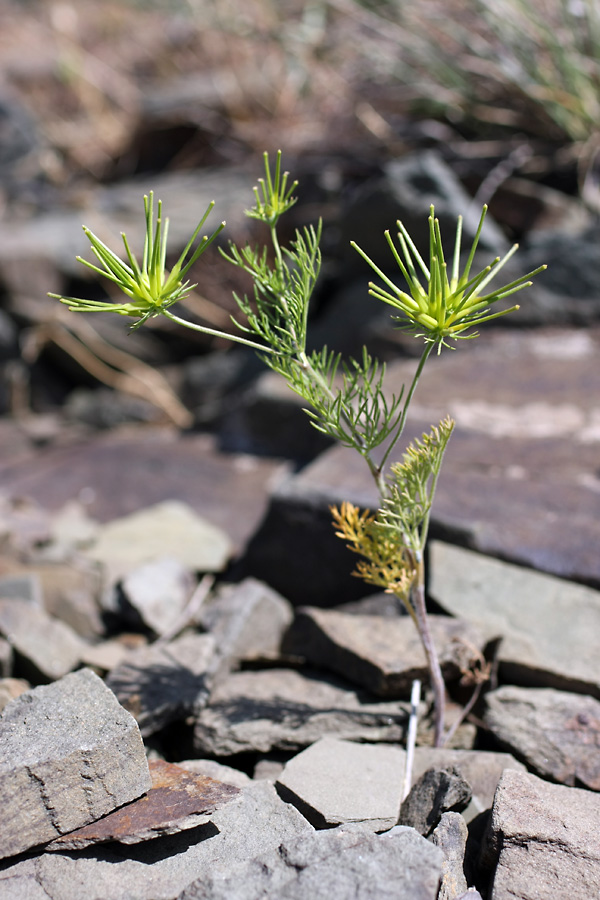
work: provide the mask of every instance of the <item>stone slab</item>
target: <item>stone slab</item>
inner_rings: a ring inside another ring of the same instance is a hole
[[[26,677],[31,681],[44,683],[60,678],[78,666],[85,652],[86,644],[69,626],[48,614],[44,609],[26,601],[17,599],[0,599],[0,631],[13,647],[17,658],[15,662],[15,673]]]
[[[596,329],[539,329],[532,333],[497,328],[474,342],[432,360],[420,382],[397,456],[406,442],[422,434],[449,412],[458,422],[448,447],[432,513],[432,536],[445,537],[479,551],[563,577],[600,586],[600,484],[597,472],[600,412],[600,368],[595,363],[599,355],[600,335]],[[328,506],[347,500],[373,510],[379,502],[364,460],[350,449],[335,446],[274,489],[267,517],[248,551],[248,572],[269,582],[295,604],[330,606],[367,594],[367,586],[349,576],[357,560],[334,535]],[[414,362],[399,361],[388,366],[389,391],[396,390],[414,374]]]
[[[261,671],[244,671],[232,674],[214,688],[208,705],[198,711],[194,734],[194,745],[197,753],[220,757],[243,752],[266,753],[272,749],[299,750],[327,735],[372,742],[399,742],[404,739],[409,705],[396,702],[378,702],[369,695],[361,694],[341,681],[311,672],[300,673],[291,669],[274,668]]]
[[[283,651],[304,658],[313,666],[333,671],[380,697],[408,697],[414,679],[428,680],[428,670],[424,651],[413,621],[409,616],[386,617],[367,615],[358,615],[309,607],[299,609],[283,643]],[[475,647],[482,651],[484,644],[482,633],[465,620],[432,615],[429,620],[433,640],[438,650],[441,667],[446,681],[455,680],[468,670]]]
[[[362,744],[330,738],[323,738],[290,760],[277,779],[276,786],[283,799],[294,804],[316,828],[327,828],[337,824],[360,823],[365,829],[377,832],[386,831],[397,825],[401,804],[406,755],[405,751],[391,746]]]
[[[422,839],[411,829],[395,828],[383,835],[366,834],[351,827],[342,826],[302,837],[293,842],[282,842],[277,851],[264,854],[238,866],[221,867],[191,884],[179,896],[178,900],[305,900],[309,897],[319,900],[357,900],[435,900],[439,884],[441,855],[437,848]]]
[[[600,702],[594,698],[550,689],[523,688],[512,686],[505,686],[486,695],[485,722],[496,739],[526,763],[529,769],[544,778],[565,784],[600,791]]]
[[[102,819],[57,838],[46,847],[46,851],[78,850],[94,844],[116,841],[123,844],[134,844],[191,829],[208,821],[211,813],[240,793],[233,785],[224,784],[209,777],[195,775],[176,765],[160,760],[149,760],[149,768],[152,784],[146,795],[106,815]]]
[[[279,798],[271,784],[254,783],[243,790],[239,798],[233,800],[214,813],[211,822],[186,832],[131,846],[112,844],[71,852],[44,853],[36,857],[19,861],[0,871],[0,897],[17,880],[20,887],[24,878],[36,880],[54,900],[108,900],[175,900],[186,887],[199,878],[206,879],[213,867],[231,867],[241,861],[257,857],[303,835],[314,833],[312,827],[296,809]]]
[[[496,865],[489,900],[552,900],[559,895],[572,900],[587,900],[600,894],[600,796],[592,792],[548,783],[531,774],[507,770],[500,780],[493,807],[489,833],[488,862]]]
[[[271,485],[288,470],[281,462],[218,452],[215,440],[207,435],[182,435],[174,429],[141,427],[118,430],[67,446],[38,451],[28,456],[16,454],[0,464],[0,488],[13,496],[28,496],[34,498],[44,507],[53,511],[61,509],[69,499],[78,497],[83,500],[90,515],[102,522],[107,522],[166,500],[177,500],[187,503],[201,516],[223,530],[233,542],[236,550],[242,549],[257,527],[265,511]]]
[[[600,592],[588,587],[485,557],[479,554],[439,542],[433,542],[430,548],[431,595],[450,614],[464,617],[479,625],[489,637],[502,636],[498,656],[502,679],[516,684],[555,688],[590,694],[600,699]]]
[[[213,663],[215,659],[215,643],[212,636],[191,633],[166,644],[154,644],[131,652],[124,662],[108,673],[106,683],[116,695],[123,706],[136,718],[143,736],[151,735],[170,723],[181,719],[190,714],[201,696],[207,698],[212,681]]]
[[[132,716],[119,705],[114,695],[94,673],[84,668],[52,684],[26,692],[8,704],[0,718],[0,782],[4,825],[0,834],[0,857],[14,855],[86,824],[143,794],[150,786],[151,782],[140,732]]]

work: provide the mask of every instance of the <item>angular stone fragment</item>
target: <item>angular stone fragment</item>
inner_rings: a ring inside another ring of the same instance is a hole
[[[240,793],[233,785],[224,784],[209,777],[195,775],[178,766],[159,760],[150,760],[149,765],[152,785],[146,795],[109,814],[101,819],[54,840],[45,849],[50,851],[67,850],[78,850],[93,844],[115,841],[124,844],[133,844],[194,828],[208,821],[212,812]]]
[[[180,762],[178,765],[187,771],[213,779],[239,788],[243,788],[252,783],[252,779],[244,772],[214,760],[210,759],[190,759]]]
[[[422,836],[428,836],[437,825],[443,813],[465,809],[471,800],[472,790],[457,768],[451,766],[441,769],[429,768],[412,787],[401,808],[398,823],[415,828]]]
[[[359,823],[367,830],[377,832],[386,831],[397,824],[401,804],[406,752],[391,746],[362,744],[330,738],[323,738],[290,760],[277,780],[276,786],[283,799],[294,804],[316,828],[325,828],[340,824]]]
[[[460,813],[448,811],[442,814],[439,822],[431,836],[432,842],[441,849],[444,855],[442,866],[442,880],[438,900],[454,900],[467,890],[467,882],[463,870],[468,831],[466,821]]]
[[[572,786],[577,785],[600,791],[600,702],[594,698],[550,689],[521,688],[512,686],[506,686],[486,695],[487,709],[484,719],[498,741],[526,762],[540,776]]]
[[[408,715],[407,707],[395,702],[375,702],[361,696],[338,681],[313,674],[302,674],[293,670],[271,669],[262,671],[246,671],[233,674],[215,687],[208,706],[198,712],[194,734],[196,752],[217,756],[225,756],[247,751],[265,753],[273,748],[298,750],[327,735],[356,740],[398,742],[403,739]]]
[[[407,616],[388,617],[356,615],[311,607],[300,608],[283,642],[283,651],[303,657],[317,667],[331,670],[379,696],[386,697],[407,697],[414,679],[426,680],[428,671],[425,655],[418,633],[411,618]],[[455,679],[468,668],[473,657],[474,648],[483,649],[483,640],[478,628],[463,620],[431,615],[430,620],[432,635],[440,656],[440,662],[446,681]]]
[[[8,677],[0,679],[0,714],[11,700],[15,699],[31,687],[29,683],[25,680]]]
[[[167,632],[179,618],[193,590],[194,580],[192,573],[176,559],[163,555],[131,571],[122,581],[121,588],[123,596],[119,611],[135,626],[141,623],[160,637]]]
[[[468,821],[485,811],[491,809],[498,782],[504,770],[509,768],[525,772],[525,766],[508,753],[500,753],[478,750],[456,750],[444,748],[435,748],[416,746],[413,767],[413,783],[421,777],[428,768],[456,767],[474,791],[471,802],[462,814]]]
[[[132,846],[108,844],[75,854],[55,852],[20,861],[0,871],[0,896],[17,879],[34,875],[49,897],[65,900],[108,900],[173,900],[192,882],[199,878],[207,879],[213,869],[223,866],[226,870],[244,860],[256,857],[268,851],[277,852],[278,847],[302,835],[314,833],[312,827],[296,809],[279,798],[272,785],[263,782],[250,784],[238,797],[214,812],[210,822],[191,831]]]
[[[592,695],[600,700],[600,592],[585,586],[489,558],[473,552],[434,541],[431,545],[431,594],[442,607],[453,615],[465,617],[483,629],[487,636],[503,636],[498,653],[501,674],[506,681],[527,686],[548,687]]]
[[[38,607],[42,607],[42,588],[40,580],[34,573],[27,573],[0,576],[0,599],[16,599],[28,602]]]
[[[600,796],[596,793],[546,782],[531,774],[507,770],[500,780],[493,806],[486,863],[495,870],[489,900],[541,900],[553,900],[558,896],[576,900],[587,900],[600,895]]]
[[[359,898],[366,900],[436,900],[441,868],[441,852],[410,829],[396,827],[383,835],[368,834],[352,826],[341,826],[301,837],[294,842],[283,841],[277,850],[268,852],[242,863],[231,865],[218,864],[210,871],[192,883],[179,895],[178,900],[322,900],[355,900]]]
[[[187,504],[176,501],[165,501],[104,525],[100,530],[97,538],[85,553],[89,558],[104,564],[110,580],[115,580],[129,573],[139,566],[154,560],[159,556],[171,556],[194,571],[217,572],[224,568],[232,552],[231,541],[223,531],[199,516]]]
[[[42,609],[29,602],[17,599],[0,599],[0,633],[4,634],[14,649],[17,658],[16,671],[35,682],[48,682],[62,677],[76,667],[80,662],[86,645],[69,626],[50,616]]]
[[[276,656],[279,652],[282,636],[294,617],[292,608],[288,601],[266,584],[253,578],[246,578],[238,584],[224,586],[200,609],[199,624],[214,636],[220,654],[231,662],[242,660],[248,661]]]
[[[171,722],[182,719],[191,712],[200,695],[207,696],[212,678],[212,669],[215,658],[215,642],[211,635],[188,634],[169,643],[144,647],[132,652],[124,662],[110,672],[105,682],[116,695],[121,703],[136,718],[143,736],[152,734]]]
[[[151,785],[143,744],[133,716],[120,707],[113,693],[90,670],[84,669],[49,685],[24,693],[6,707],[0,721],[0,793],[2,797],[3,827],[0,832],[0,857],[14,855],[88,823],[143,794]]]

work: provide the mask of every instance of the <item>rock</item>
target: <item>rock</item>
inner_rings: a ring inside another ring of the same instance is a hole
[[[455,900],[467,890],[467,883],[463,869],[468,833],[467,825],[463,817],[460,813],[448,811],[443,813],[438,824],[432,833],[432,842],[441,849],[444,855],[442,866],[442,882],[437,900]]]
[[[341,218],[341,246],[345,249],[343,259],[346,276],[364,270],[359,255],[349,247],[350,239],[354,241],[384,270],[399,274],[383,234],[388,228],[395,237],[397,219],[403,222],[421,254],[427,259],[429,242],[428,214],[430,205],[435,204],[435,214],[448,245],[444,250],[451,259],[458,215],[463,215],[463,246],[468,250],[476,231],[481,211],[473,207],[472,199],[436,150],[421,150],[387,163],[382,176],[365,183],[348,202]],[[481,235],[480,248],[490,252],[492,258],[508,249],[506,238],[488,215]]]
[[[89,515],[102,522],[109,522],[167,500],[178,500],[190,505],[197,514],[225,532],[239,551],[244,547],[263,517],[272,483],[287,471],[281,462],[218,453],[215,438],[205,434],[183,434],[171,428],[143,428],[97,435],[84,441],[79,437],[76,444],[27,453],[17,449],[8,457],[0,456],[0,485],[9,486],[11,498],[22,494],[36,498],[45,509],[60,510],[70,498],[84,495]],[[6,528],[26,530],[22,513],[18,519],[13,509],[4,511],[0,503],[0,533]],[[136,353],[130,342],[142,332],[128,334],[119,320],[116,327],[122,331],[128,352]],[[27,533],[32,534],[34,526],[48,539],[48,528],[42,532],[42,522],[30,516]],[[165,548],[159,547],[159,553],[164,556]]]
[[[550,900],[561,895],[573,900],[586,900],[600,894],[600,846],[597,838],[600,828],[600,795],[588,791],[548,783],[531,774],[507,770],[501,778],[493,805],[486,859],[489,866],[496,865],[489,900],[512,900],[517,897],[527,900]]]
[[[0,601],[0,632],[4,634],[14,649],[16,655],[15,666],[15,674],[23,675],[33,682],[47,682],[60,678],[75,668],[81,661],[85,645],[70,627],[50,616],[42,609],[26,601],[5,599]]]
[[[144,793],[151,783],[140,733],[133,717],[120,707],[112,692],[89,670],[83,669],[52,684],[26,692],[7,705],[0,720],[0,743],[2,747],[0,778],[4,824],[0,838],[0,857],[14,855],[93,821]]]
[[[316,828],[326,828],[340,824],[357,823],[368,830],[376,832],[386,831],[397,824],[401,804],[406,752],[391,746],[361,744],[330,738],[323,738],[290,760],[277,780],[276,786],[283,799],[294,804]]]
[[[152,785],[146,794],[95,822],[55,839],[46,847],[46,851],[78,850],[94,844],[114,841],[124,844],[134,844],[191,829],[209,821],[211,813],[239,794],[239,789],[204,776],[198,777],[180,767],[161,760],[150,760],[149,765]]]
[[[383,835],[366,834],[355,828],[342,826],[302,837],[293,842],[284,841],[276,851],[271,851],[234,867],[222,865],[189,885],[179,896],[178,900],[289,900],[304,900],[309,897],[319,900],[353,900],[358,897],[370,900],[393,896],[394,900],[436,900],[441,862],[439,851],[410,830],[396,827]]]
[[[170,723],[184,718],[191,713],[200,695],[206,700],[212,679],[212,669],[215,658],[215,643],[211,635],[188,634],[166,644],[143,647],[131,653],[123,663],[109,673],[105,683],[116,695],[121,703],[136,719],[143,737],[151,735]]]
[[[0,714],[10,701],[17,698],[31,687],[26,680],[9,677],[2,677],[0,680]]]
[[[225,451],[280,457],[292,460],[298,464],[304,464],[332,445],[333,441],[313,427],[304,409],[306,402],[291,390],[283,378],[274,372],[268,371],[258,377],[236,405],[224,416],[219,428],[220,445]]]
[[[226,804],[212,815],[210,822],[193,830],[132,846],[113,844],[96,847],[91,851],[46,853],[34,858],[20,861],[0,872],[0,895],[16,881],[20,885],[33,874],[48,896],[63,900],[81,900],[82,896],[92,899],[131,900],[173,900],[196,879],[208,879],[211,869],[229,869],[247,859],[251,859],[269,851],[276,853],[279,846],[302,835],[314,833],[312,827],[296,809],[280,800],[272,785],[260,781],[245,788],[239,797]]]
[[[231,543],[223,531],[197,515],[187,504],[177,501],[166,501],[104,525],[100,530],[98,537],[87,551],[87,557],[106,566],[109,579],[113,581],[134,571],[137,567],[155,560],[157,556],[170,556],[182,565],[198,572],[217,572],[224,568],[232,552]]]
[[[43,599],[42,587],[40,579],[37,575],[31,572],[22,572],[24,573],[7,575],[0,577],[0,599],[8,599],[19,600],[30,603],[40,609],[43,605]]]
[[[201,609],[197,622],[214,637],[220,655],[231,666],[240,661],[248,661],[278,656],[283,634],[293,619],[292,607],[284,598],[266,584],[250,577],[235,585],[224,585],[217,590],[216,595],[208,599]]]
[[[125,663],[133,651],[147,646],[147,637],[140,634],[122,634],[115,638],[106,640],[94,645],[89,645],[82,654],[82,660],[84,664],[96,670],[103,675]]]
[[[505,686],[486,695],[485,721],[496,739],[527,764],[528,768],[544,778],[570,785],[578,785],[600,792],[600,701],[593,698],[550,689],[540,689]]]
[[[488,636],[504,636],[498,651],[501,678],[507,681],[523,685],[559,688],[600,698],[600,674],[597,663],[600,652],[600,593],[590,588],[485,557],[469,551],[434,541],[430,548],[431,570],[430,593],[442,607],[453,615],[462,616],[482,627]]]
[[[415,828],[421,835],[428,836],[437,825],[443,813],[451,811],[459,812],[467,807],[472,797],[471,787],[456,767],[450,766],[442,769],[430,768],[413,785],[401,808],[398,823]]]
[[[510,754],[479,750],[455,750],[444,748],[433,748],[416,746],[413,767],[413,781],[417,780],[431,767],[438,769],[455,766],[472,789],[473,795],[470,804],[462,813],[467,822],[481,813],[491,809],[498,782],[504,770],[508,768],[525,773],[525,766]]]
[[[428,680],[428,672],[425,654],[417,631],[411,617],[399,616],[395,619],[376,616],[356,615],[329,610],[306,607],[300,609],[284,640],[282,648],[285,653],[301,656],[314,666],[331,670],[379,696],[386,697],[405,697],[410,694],[411,685],[414,679]],[[447,682],[456,679],[469,668],[475,648],[484,649],[481,634],[465,620],[431,615],[429,619],[433,639],[438,649],[442,671]]]
[[[120,611],[124,618],[129,618],[131,624],[136,625],[142,624],[159,636],[165,634],[178,620],[192,593],[195,581],[191,571],[174,558],[166,556],[154,559],[128,573],[121,583],[122,599]]]
[[[314,674],[282,669],[270,669],[262,671],[246,671],[232,674],[213,689],[209,704],[198,712],[194,734],[194,745],[197,753],[220,757],[247,751],[265,753],[273,748],[298,750],[326,735],[355,740],[397,742],[403,740],[407,719],[407,704],[374,702],[335,680]]]
[[[68,420],[82,423],[100,429],[108,429],[117,427],[127,423],[157,423],[163,417],[160,410],[148,400],[104,387],[92,389],[80,387],[70,393],[64,405],[64,412]]]
[[[243,788],[252,782],[252,779],[244,772],[210,759],[191,759],[180,762],[178,765],[187,771],[214,779],[239,788]]]
[[[597,474],[600,371],[594,364],[600,350],[596,330],[546,329],[530,332],[496,328],[455,353],[445,352],[431,361],[422,375],[397,457],[407,441],[422,434],[449,412],[458,422],[449,444],[433,509],[431,532],[485,553],[566,578],[600,586],[600,498]],[[375,509],[379,500],[364,460],[352,449],[334,446],[296,474],[280,482],[273,491],[267,517],[247,550],[247,573],[266,580],[296,605],[330,606],[360,598],[369,592],[369,587],[351,576],[357,559],[335,535],[328,506],[348,500],[364,508]],[[391,363],[387,371],[388,391],[395,392],[414,375],[415,361]]]

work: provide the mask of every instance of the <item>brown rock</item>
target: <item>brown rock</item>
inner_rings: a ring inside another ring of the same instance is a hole
[[[386,697],[407,697],[414,679],[427,680],[428,672],[424,650],[412,619],[406,615],[393,618],[347,614],[336,611],[306,607],[300,609],[283,642],[283,651],[302,657],[315,666],[331,670],[379,696]],[[429,620],[434,642],[437,647],[444,676],[447,681],[455,679],[468,668],[474,651],[483,649],[482,634],[467,621],[441,616],[430,616]]]
[[[100,820],[54,840],[46,849],[51,851],[78,850],[93,844],[114,841],[124,844],[133,844],[190,829],[208,821],[212,812],[239,794],[239,788],[215,780],[209,777],[196,775],[176,765],[160,760],[153,760],[148,763],[153,784],[146,795],[109,814]]]

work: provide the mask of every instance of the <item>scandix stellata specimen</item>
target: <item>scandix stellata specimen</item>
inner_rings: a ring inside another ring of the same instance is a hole
[[[402,287],[395,284],[356,244],[352,245],[378,276],[382,284],[370,283],[369,294],[392,307],[392,319],[424,345],[412,382],[396,396],[384,392],[385,368],[364,349],[361,358],[345,360],[325,347],[317,351],[307,351],[307,325],[310,299],[319,274],[321,224],[297,230],[289,246],[280,246],[277,228],[280,217],[294,205],[296,184],[281,169],[281,152],[272,168],[265,152],[265,175],[254,189],[255,203],[246,214],[262,222],[269,231],[269,245],[239,247],[231,241],[222,256],[252,277],[253,296],[234,296],[243,319],[233,320],[240,333],[225,334],[178,317],[170,309],[196,287],[184,279],[193,264],[215,240],[226,223],[222,223],[208,236],[198,237],[214,205],[210,204],[179,259],[170,270],[166,269],[168,225],[159,200],[156,215],[152,192],[144,200],[146,230],[141,265],[135,258],[123,233],[125,255],[122,260],[88,229],[84,229],[99,265],[77,259],[109,280],[127,296],[127,302],[103,302],[51,295],[77,312],[111,311],[134,319],[133,330],[153,316],[162,315],[186,327],[225,337],[250,347],[304,399],[313,426],[362,455],[378,489],[380,506],[373,514],[345,502],[331,509],[336,532],[360,558],[355,573],[367,582],[396,595],[415,622],[426,656],[433,694],[435,746],[445,743],[445,687],[426,612],[424,554],[433,500],[443,457],[455,423],[448,417],[406,448],[400,461],[390,461],[403,432],[411,401],[429,355],[458,340],[476,338],[473,328],[518,309],[518,305],[494,311],[492,305],[526,287],[543,266],[504,286],[492,289],[490,283],[518,247],[473,275],[472,267],[486,213],[485,206],[465,264],[460,268],[462,220],[458,218],[450,274],[444,256],[440,228],[431,206],[429,221],[429,259],[425,262],[402,223],[397,223],[397,237],[384,233],[393,258],[400,271]]]

